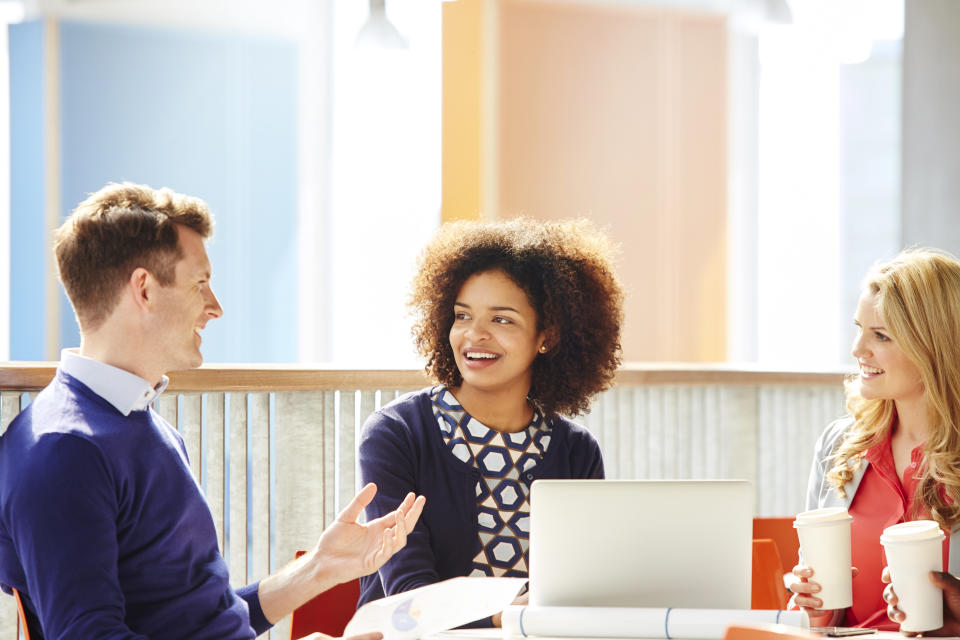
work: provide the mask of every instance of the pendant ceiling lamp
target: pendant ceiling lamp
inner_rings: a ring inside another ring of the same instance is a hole
[[[355,42],[356,46],[389,49],[406,49],[410,47],[408,41],[389,20],[386,15],[385,4],[386,0],[369,0],[369,17],[358,33]]]

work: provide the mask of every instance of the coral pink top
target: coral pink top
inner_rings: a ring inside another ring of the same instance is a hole
[[[881,581],[881,573],[886,561],[880,541],[880,536],[886,527],[912,519],[930,517],[929,510],[918,504],[917,515],[912,517],[919,472],[923,464],[922,444],[911,451],[911,461],[901,478],[897,475],[891,446],[892,430],[883,441],[866,451],[864,457],[870,463],[859,486],[849,509],[851,517],[852,563],[860,571],[853,581],[853,606],[848,610],[845,624],[852,626],[876,627],[882,630],[898,630],[899,625],[888,618],[882,593],[885,586]],[[943,569],[947,570],[949,554],[949,534],[943,541]]]

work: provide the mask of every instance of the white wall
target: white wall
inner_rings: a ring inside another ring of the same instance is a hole
[[[393,0],[387,3],[388,16],[409,42],[408,50],[358,48],[353,42],[367,15],[365,4],[351,0],[339,0],[336,5],[334,37],[332,148],[331,162],[328,333],[330,362],[355,366],[420,366],[413,352],[409,320],[405,305],[417,253],[436,229],[440,219],[440,3],[421,0]]]
[[[960,196],[960,118],[956,107],[960,98],[960,78],[957,73],[957,61],[960,56],[960,4],[953,0],[927,0],[907,3],[907,34],[904,43],[903,84],[903,213],[902,230],[904,243],[937,246],[960,255],[960,215],[957,210]]]
[[[776,366],[832,366],[849,362],[852,317],[861,278],[871,263],[888,258],[900,248],[900,197],[900,35],[902,31],[902,3],[897,0],[879,0],[853,13],[858,4],[844,0],[827,7],[809,0],[793,0],[794,19],[791,24],[763,26],[759,32],[759,84],[757,186],[755,359]],[[740,336],[741,352],[749,354],[750,335]],[[738,230],[748,251],[749,225]],[[750,323],[730,324],[734,331],[750,331]]]

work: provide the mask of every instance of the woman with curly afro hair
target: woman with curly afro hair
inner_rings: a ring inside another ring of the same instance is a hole
[[[540,222],[522,218],[501,222],[460,222],[444,225],[422,253],[409,304],[415,312],[414,339],[436,385],[393,401],[366,420],[358,449],[363,482],[374,482],[380,490],[367,509],[368,519],[381,516],[410,491],[427,496],[426,508],[405,547],[376,574],[361,579],[361,603],[460,575],[527,576],[530,484],[538,478],[603,478],[603,463],[597,441],[581,426],[563,416],[584,413],[594,395],[610,386],[619,364],[623,293],[611,266],[614,247],[608,238],[587,222]],[[499,615],[476,622],[475,626],[499,625]]]

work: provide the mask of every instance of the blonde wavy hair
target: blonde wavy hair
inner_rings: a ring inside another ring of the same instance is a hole
[[[929,421],[929,435],[923,446],[924,464],[919,471],[919,482],[916,496],[941,526],[952,531],[960,521],[960,262],[948,253],[928,248],[916,248],[903,251],[893,259],[871,269],[864,282],[864,290],[876,295],[876,310],[893,340],[920,372]],[[890,399],[866,399],[861,395],[859,377],[853,377],[846,382],[847,407],[854,419],[854,424],[835,451],[827,478],[841,494],[845,495],[844,487],[861,463],[865,450],[882,441],[897,416],[894,401]]]

